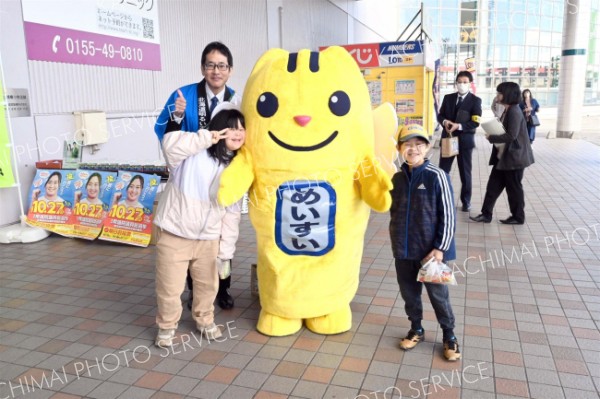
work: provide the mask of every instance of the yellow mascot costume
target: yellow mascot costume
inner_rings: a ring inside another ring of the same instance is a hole
[[[347,331],[351,328],[352,317],[350,305],[358,286],[364,236],[371,208],[380,212],[387,211],[391,204],[389,176],[379,165],[374,156],[374,116],[378,115],[388,120],[383,125],[395,130],[396,122],[394,112],[372,112],[367,86],[356,63],[343,48],[333,46],[319,53],[305,50],[292,54],[281,49],[271,49],[258,60],[245,87],[242,108],[245,117],[247,134],[245,145],[221,177],[219,195],[220,204],[228,205],[238,200],[249,189],[249,214],[257,235],[258,257],[258,277],[261,311],[257,326],[258,331],[268,336],[283,336],[293,334],[301,329],[303,320],[308,329],[318,334],[335,334]]]

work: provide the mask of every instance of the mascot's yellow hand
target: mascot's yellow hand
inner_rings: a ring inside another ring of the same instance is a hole
[[[355,176],[357,177],[357,183],[359,186],[362,199],[372,208],[378,212],[383,212],[388,211],[391,205],[391,198],[390,191],[393,187],[390,178],[386,172],[375,162],[373,158],[369,156],[361,162]]]
[[[384,103],[373,110],[375,155],[378,160],[380,160],[381,166],[391,178],[396,171],[394,161],[397,157],[396,145],[397,141],[398,119],[394,107],[389,103]]]
[[[220,184],[218,195],[218,200],[221,205],[225,206],[229,206],[239,200],[248,191],[254,180],[251,156],[249,152],[243,146],[232,162],[221,175]]]

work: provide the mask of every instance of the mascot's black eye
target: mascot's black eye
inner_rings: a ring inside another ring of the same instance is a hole
[[[269,92],[265,92],[259,96],[257,103],[257,110],[260,115],[266,118],[273,116],[277,112],[278,108],[278,99],[273,93]]]
[[[350,109],[350,100],[348,96],[345,92],[341,91],[335,91],[329,99],[329,107],[332,113],[337,116],[343,116],[347,114]]]

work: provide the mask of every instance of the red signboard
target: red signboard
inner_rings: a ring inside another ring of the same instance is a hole
[[[379,43],[370,43],[368,44],[358,44],[346,45],[340,46],[346,49],[349,53],[355,60],[360,68],[379,67]]]

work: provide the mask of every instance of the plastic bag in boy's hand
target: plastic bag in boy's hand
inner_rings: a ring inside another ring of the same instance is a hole
[[[449,285],[458,285],[452,271],[447,265],[442,262],[437,261],[433,256],[429,261],[422,266],[419,271],[417,277],[417,281],[424,283],[429,283]]]
[[[219,276],[220,279],[224,279],[230,276],[231,272],[231,260],[223,260],[219,258],[216,258],[216,262],[215,262]]]

